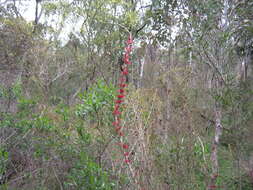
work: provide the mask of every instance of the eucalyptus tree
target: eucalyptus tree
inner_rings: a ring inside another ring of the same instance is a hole
[[[234,134],[234,139],[241,134],[242,131],[249,129],[244,120],[250,121],[249,117],[245,118],[242,110],[235,113],[235,109],[239,107],[244,110],[247,109],[247,115],[251,115],[251,108],[243,106],[241,101],[250,103],[249,99],[239,98],[239,91],[242,90],[238,85],[238,74],[239,76],[239,83],[249,77],[249,69],[252,59],[251,55],[252,49],[252,28],[250,20],[252,17],[252,2],[248,1],[233,1],[207,0],[203,1],[193,0],[186,1],[182,0],[172,0],[170,1],[153,1],[152,17],[153,21],[153,30],[157,31],[156,36],[157,41],[164,47],[173,44],[179,44],[175,49],[181,48],[185,59],[185,64],[189,64],[195,76],[189,86],[191,88],[196,88],[201,93],[205,92],[205,104],[203,106],[213,111],[213,113],[216,123],[214,127],[213,147],[211,155],[212,170],[211,179],[207,184],[207,188],[214,188],[216,184],[216,180],[219,175],[220,167],[218,163],[218,146],[220,141],[224,142],[223,138],[232,133]],[[240,116],[240,120],[231,122],[231,118],[236,115]],[[173,29],[176,37],[175,42],[171,41]],[[243,95],[248,97],[247,89]],[[238,73],[238,64],[242,71]],[[224,128],[228,130],[222,135]],[[235,129],[241,132],[235,133]]]
[[[130,33],[134,33],[142,28],[143,24],[138,16],[140,15],[135,7],[140,6],[138,1],[131,1],[131,2],[120,0],[117,1],[113,0],[108,0],[104,1],[100,0],[90,0],[86,1],[80,1],[52,3],[50,2],[43,4],[47,16],[59,17],[58,29],[53,34],[56,39],[60,37],[64,27],[66,32],[70,27],[72,39],[70,39],[68,44],[73,42],[73,36],[78,42],[80,46],[71,49],[76,67],[77,68],[75,75],[79,75],[81,78],[82,84],[78,85],[86,89],[97,77],[105,79],[106,81],[111,80],[117,80],[117,72],[120,68],[120,62],[122,62],[122,55],[124,47],[124,41]],[[76,88],[76,92],[80,90]]]

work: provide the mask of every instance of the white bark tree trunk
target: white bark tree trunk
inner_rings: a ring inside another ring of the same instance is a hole
[[[210,190],[217,188],[216,184],[216,180],[219,174],[218,154],[218,148],[220,140],[220,136],[222,135],[221,115],[221,111],[219,107],[217,106],[216,105],[215,112],[215,134],[212,145],[211,161],[212,163],[212,172],[210,181],[209,185],[207,189]]]
[[[221,106],[219,102],[215,101],[215,107],[214,111],[215,113],[215,131],[214,138],[212,144],[211,156],[212,170],[210,182],[207,188],[207,190],[211,190],[219,188],[216,185],[217,178],[219,175],[218,151],[219,144],[220,142],[220,138],[222,134],[222,126],[221,122],[222,116]],[[217,73],[215,73],[216,77],[215,77],[213,86],[212,86],[216,91],[217,96],[222,96],[222,90],[224,86],[224,82],[223,71],[225,64],[228,64],[226,58],[222,60],[220,56],[225,56],[225,50],[223,46],[221,46],[220,49],[221,54],[218,57],[216,65],[215,65],[219,72],[220,72],[220,76],[217,76]],[[219,27],[221,31],[226,32],[229,26],[229,22],[228,15],[229,4],[228,0],[224,0],[223,3],[223,10],[221,14],[220,20]]]

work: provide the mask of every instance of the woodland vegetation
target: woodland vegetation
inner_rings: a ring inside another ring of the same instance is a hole
[[[36,6],[26,9],[32,13],[34,21],[28,21],[21,10],[25,1],[20,0],[0,1],[0,189],[7,190],[202,190],[220,189],[227,190],[253,190],[253,0],[74,0],[50,1],[43,0],[29,1]]]

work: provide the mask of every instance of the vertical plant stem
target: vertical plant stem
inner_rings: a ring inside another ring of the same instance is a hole
[[[119,79],[119,91],[118,89],[119,94],[117,95],[117,99],[115,102],[115,106],[113,111],[114,119],[113,125],[117,134],[119,137],[119,144],[123,154],[123,158],[124,158],[121,166],[123,166],[123,164],[126,164],[129,170],[131,177],[133,181],[137,186],[137,190],[141,188],[135,176],[134,168],[133,167],[130,158],[129,158],[131,151],[128,143],[123,132],[124,127],[121,121],[122,104],[124,103],[124,99],[126,95],[126,90],[125,88],[127,85],[129,73],[128,67],[132,64],[130,60],[130,55],[132,48],[133,40],[131,34],[130,34],[126,43],[126,46],[124,51],[123,60],[124,63],[121,67],[121,71]]]

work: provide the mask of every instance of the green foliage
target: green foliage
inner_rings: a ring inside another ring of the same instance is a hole
[[[85,119],[94,120],[105,122],[110,122],[112,119],[112,112],[114,103],[113,102],[115,96],[116,90],[116,88],[111,84],[107,85],[104,81],[100,80],[95,84],[95,85],[88,89],[88,91],[81,94],[80,97],[83,103],[78,106],[76,114],[81,117]]]
[[[203,162],[203,158],[207,157],[211,155],[211,151],[210,144],[205,143],[204,145],[202,141],[199,141],[195,143],[194,146],[194,155],[198,157],[199,157],[200,161],[202,160]]]
[[[169,182],[172,189],[176,189],[180,188],[185,189],[205,189],[206,185],[206,181],[208,177],[208,173],[206,171],[210,170],[209,160],[211,151],[210,144],[196,139],[195,143],[191,141],[189,137],[179,137],[183,139],[178,141],[178,138],[172,137],[168,142],[153,148],[154,153],[155,157],[155,162],[158,172],[157,177],[160,183]]]
[[[45,131],[45,132],[49,132],[55,129],[55,127],[52,123],[52,122],[48,117],[44,116],[41,116],[37,117],[34,121],[34,126],[42,132]]]
[[[3,86],[0,85],[0,98],[5,99],[14,100],[19,98],[20,96],[21,98],[22,92],[22,87],[20,81],[16,81],[11,87],[7,88]]]
[[[47,111],[43,114],[34,113],[33,111],[39,103],[32,99],[27,99],[21,96],[18,107],[19,112],[15,114],[2,114],[2,118],[0,121],[0,130],[15,131],[15,136],[6,137],[8,140],[5,145],[9,144],[5,147],[1,147],[0,152],[0,176],[4,175],[8,166],[9,156],[8,150],[12,150],[12,140],[23,152],[31,151],[31,147],[33,152],[29,152],[31,160],[40,160],[41,163],[46,162],[53,162],[52,158],[54,159],[61,160],[61,162],[70,162],[70,172],[64,174],[66,178],[62,181],[68,189],[103,190],[113,190],[114,185],[109,178],[109,174],[102,169],[98,164],[93,161],[91,152],[88,148],[91,143],[91,136],[84,127],[82,120],[78,119],[72,111],[67,105],[61,104],[51,111]],[[31,175],[32,179],[40,178],[44,178],[51,175],[49,171],[45,167],[37,176]],[[40,186],[46,189],[55,184],[44,184],[40,181],[35,183],[37,189]],[[106,93],[108,90],[105,86],[100,84],[99,87],[103,89]],[[63,175],[61,174],[53,174],[56,175]],[[27,174],[29,176],[29,169]],[[67,144],[66,141],[70,141]]]
[[[59,104],[56,109],[55,112],[60,115],[62,116],[64,122],[68,121],[70,117],[70,113],[71,114],[68,106],[63,104]]]
[[[102,170],[100,166],[89,158],[85,152],[81,152],[79,161],[77,162],[70,172],[68,177],[69,181],[65,183],[67,189],[68,188],[72,189],[89,190],[112,190],[114,186],[114,183],[110,182],[108,173]]]
[[[131,27],[135,26],[138,22],[138,16],[137,12],[131,11],[130,11],[126,13],[124,22],[126,23],[124,24],[128,26]]]
[[[76,129],[80,139],[82,143],[89,144],[91,143],[91,135],[88,133],[87,132],[83,126],[81,124],[80,126],[76,126]]]
[[[8,157],[9,153],[4,149],[6,148],[0,147],[0,180],[4,180],[2,179],[1,179],[6,171],[7,163],[8,159],[9,155]]]
[[[17,105],[19,112],[20,110],[19,116],[20,114],[20,117],[29,115],[35,107],[36,105],[36,101],[32,99],[29,99],[22,97],[18,99],[18,105]]]

